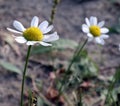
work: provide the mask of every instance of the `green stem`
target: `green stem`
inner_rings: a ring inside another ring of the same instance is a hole
[[[88,37],[80,48],[78,44],[78,46],[75,51],[72,59],[66,71],[66,73],[67,75],[67,71],[68,73],[71,68],[74,62],[79,55],[80,57],[80,54],[82,50],[86,44],[88,40]],[[60,93],[59,96],[62,92],[63,88],[63,84],[62,84],[59,90]],[[64,74],[63,81],[66,77],[66,75],[65,76]]]
[[[52,7],[50,18],[50,24],[53,24],[54,17],[56,12],[57,6],[60,1],[61,0],[54,0],[53,3],[54,3]]]
[[[22,81],[21,92],[21,97],[20,106],[23,106],[23,98],[24,94],[23,96],[24,89],[24,86],[26,73],[28,62],[30,54],[30,51],[32,46],[30,45],[28,48],[26,60],[24,68]]]
[[[88,40],[88,37],[78,51],[77,53],[76,51],[76,53],[73,57],[68,67],[67,71],[69,71],[71,68],[73,64],[76,59],[80,54],[81,52]]]
[[[120,80],[119,74],[120,76],[120,70],[119,69],[117,70],[116,71],[113,77],[112,82],[109,87],[108,90],[106,97],[105,103],[107,103],[110,98],[111,95],[112,97],[112,92],[117,81]],[[115,100],[114,99],[114,101],[115,101]]]
[[[80,87],[80,92],[77,94],[81,97],[79,97],[79,102],[78,106],[83,106],[82,103],[82,89]]]
[[[29,88],[29,106],[32,106],[32,92]]]

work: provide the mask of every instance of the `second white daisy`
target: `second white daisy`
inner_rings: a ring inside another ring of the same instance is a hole
[[[104,45],[105,44],[104,39],[110,38],[109,37],[109,35],[105,34],[109,32],[108,28],[104,27],[103,27],[105,23],[104,21],[99,22],[98,24],[97,19],[98,18],[91,16],[90,19],[86,18],[85,19],[86,24],[83,24],[82,27],[82,31],[86,33],[89,38],[89,41],[93,40],[98,43]]]
[[[8,30],[14,33],[17,33],[23,35],[21,36],[14,36],[15,40],[19,43],[26,43],[28,45],[33,45],[37,43],[38,43],[44,46],[51,46],[51,44],[47,42],[50,42],[55,41],[59,39],[59,37],[57,33],[58,32],[55,32],[51,34],[46,34],[48,33],[53,29],[53,25],[50,25],[50,27],[48,21],[44,21],[39,25],[38,26],[39,20],[40,19],[36,16],[34,16],[31,22],[31,24],[29,28],[24,28],[24,27],[20,22],[15,20],[13,23],[13,25],[16,29],[16,30],[9,28],[7,28]]]

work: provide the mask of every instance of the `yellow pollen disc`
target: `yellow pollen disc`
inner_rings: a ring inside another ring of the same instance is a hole
[[[91,34],[95,37],[99,37],[101,34],[100,27],[93,25],[92,27],[91,25],[89,29]]]
[[[41,30],[39,28],[35,27],[29,27],[31,28],[27,28],[23,33],[24,38],[29,41],[41,41],[43,38],[43,34]]]

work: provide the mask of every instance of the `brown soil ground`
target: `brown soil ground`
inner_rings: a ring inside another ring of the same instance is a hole
[[[40,19],[40,21],[47,20],[49,20],[52,4],[52,0],[0,0],[0,61],[6,61],[10,62],[14,64],[22,70],[24,65],[25,57],[27,49],[27,46],[18,44],[11,38],[10,34],[6,29],[6,27],[11,27],[14,19],[21,21],[24,25],[25,27],[29,26],[31,20],[33,16],[37,15]],[[99,17],[99,21],[104,20],[106,21],[106,26],[110,27],[118,22],[118,18],[120,17],[120,13],[118,10],[120,7],[117,7],[110,3],[109,0],[89,0],[85,0],[85,1],[81,3],[77,3],[76,0],[61,0],[61,2],[58,7],[56,16],[54,21],[54,25],[61,38],[72,39],[77,41],[78,42],[81,38],[85,36],[82,32],[81,30],[81,26],[84,22],[84,18],[86,17],[95,16]],[[93,60],[100,66],[101,74],[106,75],[114,73],[115,69],[116,66],[120,65],[120,52],[118,49],[118,45],[120,42],[120,35],[116,34],[110,34],[110,39],[106,40],[106,44],[102,47],[99,46],[91,42],[86,47],[88,50],[90,56],[92,56]],[[0,106],[19,106],[20,94],[21,78],[22,80],[21,75],[18,75],[14,73],[9,72],[3,68],[1,66],[0,68]],[[45,71],[49,70],[47,69],[52,70],[52,68],[47,60],[46,56],[40,57],[36,56],[32,56],[28,67],[28,74],[31,75],[37,79],[43,79],[44,82],[45,80],[46,86],[49,79],[47,79],[48,73]],[[61,61],[68,58],[63,57],[67,57],[63,55]],[[37,62],[33,61],[32,62],[33,57],[37,59]],[[30,81],[27,81],[25,84],[30,85]]]

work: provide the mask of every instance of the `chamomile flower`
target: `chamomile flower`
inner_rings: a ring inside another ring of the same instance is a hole
[[[28,45],[33,45],[37,43],[38,43],[44,46],[49,46],[53,45],[49,43],[49,42],[55,41],[59,39],[59,37],[57,33],[58,32],[51,33],[53,34],[47,34],[53,29],[53,25],[50,25],[50,27],[48,21],[44,21],[39,25],[38,26],[39,20],[40,19],[36,16],[34,16],[31,22],[31,23],[30,27],[26,28],[21,24],[23,23],[19,23],[21,22],[15,20],[13,23],[13,27],[14,26],[16,30],[9,28],[6,29],[14,33],[21,34],[21,36],[17,36],[13,35],[13,36],[18,43],[26,43]]]
[[[109,37],[109,35],[105,34],[109,32],[108,28],[104,27],[103,27],[105,23],[106,22],[102,21],[98,23],[97,18],[92,16],[91,15],[90,19],[86,18],[85,19],[86,24],[83,24],[82,27],[82,31],[87,34],[88,38],[89,36],[89,41],[93,40],[99,44],[100,44],[104,45],[105,43],[104,39],[110,38]]]

